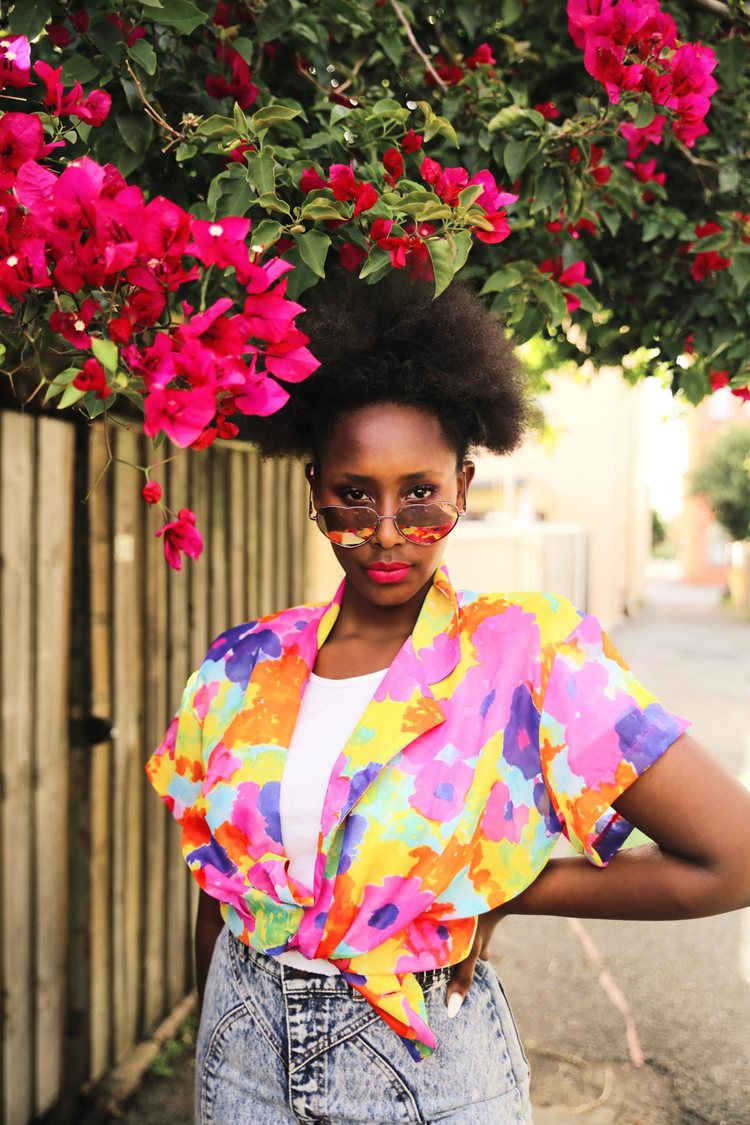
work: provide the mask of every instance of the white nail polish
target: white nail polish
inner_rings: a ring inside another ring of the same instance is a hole
[[[460,1009],[464,999],[463,995],[455,991],[450,994],[447,1006],[447,1014],[449,1018],[455,1017]]]

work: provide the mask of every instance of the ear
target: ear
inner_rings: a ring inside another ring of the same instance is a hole
[[[458,495],[459,505],[466,511],[468,504],[468,495],[469,487],[475,475],[476,469],[476,465],[472,460],[467,460],[463,462],[462,471],[458,476],[459,490]]]
[[[315,475],[315,466],[313,462],[309,462],[305,464],[304,472],[309,485],[312,486],[314,481]]]

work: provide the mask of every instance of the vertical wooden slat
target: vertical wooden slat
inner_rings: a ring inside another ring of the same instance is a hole
[[[246,492],[246,475],[243,462],[245,455],[242,451],[228,450],[224,457],[228,461],[229,477],[228,495],[229,499],[227,516],[229,528],[229,590],[230,594],[229,621],[230,625],[236,625],[248,620],[249,614],[246,598],[247,536],[248,502]]]
[[[167,894],[165,908],[167,923],[167,939],[165,973],[167,1006],[171,1008],[181,999],[188,987],[189,971],[187,960],[189,920],[188,915],[188,874],[181,852],[181,837],[179,826],[170,818],[167,836]],[[170,569],[168,577],[168,618],[169,652],[168,693],[171,708],[176,708],[191,670],[189,656],[189,580],[186,568],[195,564],[190,559],[184,560],[181,571]],[[188,489],[187,457],[183,454],[168,464],[167,490],[170,506],[176,511],[187,505]],[[203,556],[197,565],[207,561]]]
[[[249,618],[255,618],[259,613],[259,512],[258,506],[259,484],[259,458],[255,449],[248,449],[246,459],[247,534],[246,595]]]
[[[289,482],[288,543],[289,561],[289,604],[299,604],[304,600],[305,572],[305,545],[307,541],[307,533],[306,522],[308,518],[308,488],[304,473],[304,467],[302,461],[292,461]]]
[[[30,575],[32,571],[32,495],[34,440],[34,419],[0,412],[0,676],[1,707],[0,712],[0,900],[2,904],[2,986],[3,996],[2,1057],[2,1118],[5,1125],[25,1125],[33,1113],[33,1084],[34,1004],[29,1002],[32,982],[30,910],[32,815],[30,764],[32,697],[31,635],[32,609]]]
[[[211,449],[211,470],[210,543],[209,553],[211,577],[210,627],[212,638],[224,631],[229,625],[229,579],[227,563],[228,550],[227,519],[227,509],[228,467],[226,454],[215,449]]]
[[[112,920],[111,882],[111,807],[110,776],[114,742],[107,741],[90,747],[89,822],[89,870],[81,873],[81,878],[88,876],[90,891],[90,910],[88,924],[90,989],[89,1012],[90,1068],[89,1077],[95,1079],[105,1072],[112,1059],[112,984],[111,938]],[[111,565],[112,543],[112,478],[109,470],[88,498],[90,544],[89,548],[90,574],[91,714],[107,719],[113,715],[112,674],[112,584]],[[93,487],[106,463],[107,453],[103,426],[91,428],[89,435],[89,488]]]
[[[139,954],[141,859],[139,833],[143,790],[141,773],[142,751],[142,698],[141,587],[136,538],[140,522],[139,476],[131,465],[139,463],[138,435],[131,430],[117,430],[112,434],[117,460],[112,468],[114,531],[113,553],[114,679],[114,717],[117,733],[114,743],[112,790],[112,868],[111,877],[113,908],[114,1059],[119,1062],[136,1041],[140,973]]]
[[[37,531],[37,547],[33,567],[36,609],[33,648],[35,657],[34,698],[34,812],[36,853],[34,867],[35,1004],[36,1010],[34,1051],[37,1060],[34,1115],[42,1114],[55,1103],[62,1084],[63,1024],[66,946],[64,920],[67,913],[67,872],[68,690],[70,607],[70,582],[72,566],[72,519],[74,432],[71,426],[46,418],[36,419],[37,435],[36,493],[34,508]]]
[[[205,657],[209,644],[213,637],[210,633],[209,614],[210,586],[210,543],[205,543],[209,525],[210,499],[210,483],[204,461],[195,459],[189,463],[189,487],[190,507],[197,515],[197,525],[204,536],[204,551],[196,562],[188,566],[190,607],[190,671],[197,669]],[[178,704],[179,700],[174,700],[174,707]]]
[[[142,761],[148,758],[163,736],[168,722],[179,701],[168,698],[167,566],[164,554],[163,539],[155,534],[164,521],[161,512],[143,507],[141,534],[144,542],[139,557],[142,561],[144,598],[142,619],[144,684],[144,739]],[[141,1010],[141,1030],[148,1035],[166,1014],[165,968],[167,919],[165,908],[167,896],[167,811],[149,785],[144,773],[139,780],[145,791],[143,803],[142,860],[144,876],[143,923],[142,934],[143,966]],[[140,463],[148,463],[147,439],[144,438]],[[156,469],[151,479],[163,484],[163,471]]]
[[[270,460],[261,460],[259,466],[259,483],[257,507],[257,521],[259,545],[258,550],[258,615],[264,615],[282,607],[275,606],[275,590],[274,571],[276,563],[275,552],[276,498],[277,463]]]
[[[288,531],[289,509],[289,459],[277,461],[274,493],[275,499],[273,521],[273,533],[274,553],[272,610],[278,610],[288,605],[289,589],[289,548]]]

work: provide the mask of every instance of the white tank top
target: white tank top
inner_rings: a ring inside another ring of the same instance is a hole
[[[290,861],[289,874],[312,890],[316,855],[323,804],[332,768],[387,671],[383,669],[373,673],[337,680],[327,679],[312,673],[304,693],[291,741],[280,786],[280,819],[284,850]],[[327,975],[335,974],[339,971],[326,959],[306,959],[297,949],[278,954],[276,959],[286,964]]]

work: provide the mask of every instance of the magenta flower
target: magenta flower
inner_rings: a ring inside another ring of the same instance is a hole
[[[193,387],[188,390],[169,389],[157,385],[153,387],[144,399],[144,412],[145,416],[143,432],[149,436],[155,436],[161,429],[177,445],[182,448],[188,446],[212,420],[215,414],[215,395],[209,387]]]
[[[0,89],[5,87],[24,88],[30,84],[30,47],[28,39],[23,36],[8,36],[0,40]]]
[[[250,219],[234,217],[214,221],[192,220],[192,239],[187,248],[188,252],[195,255],[205,266],[217,265],[221,268],[232,267],[240,273],[248,266],[248,250],[246,241],[250,228]]]
[[[188,508],[181,508],[178,513],[178,518],[165,524],[155,533],[156,537],[164,536],[164,548],[166,561],[174,570],[182,570],[182,553],[193,559],[197,559],[203,551],[203,538],[195,525],[196,519],[195,513]]]

